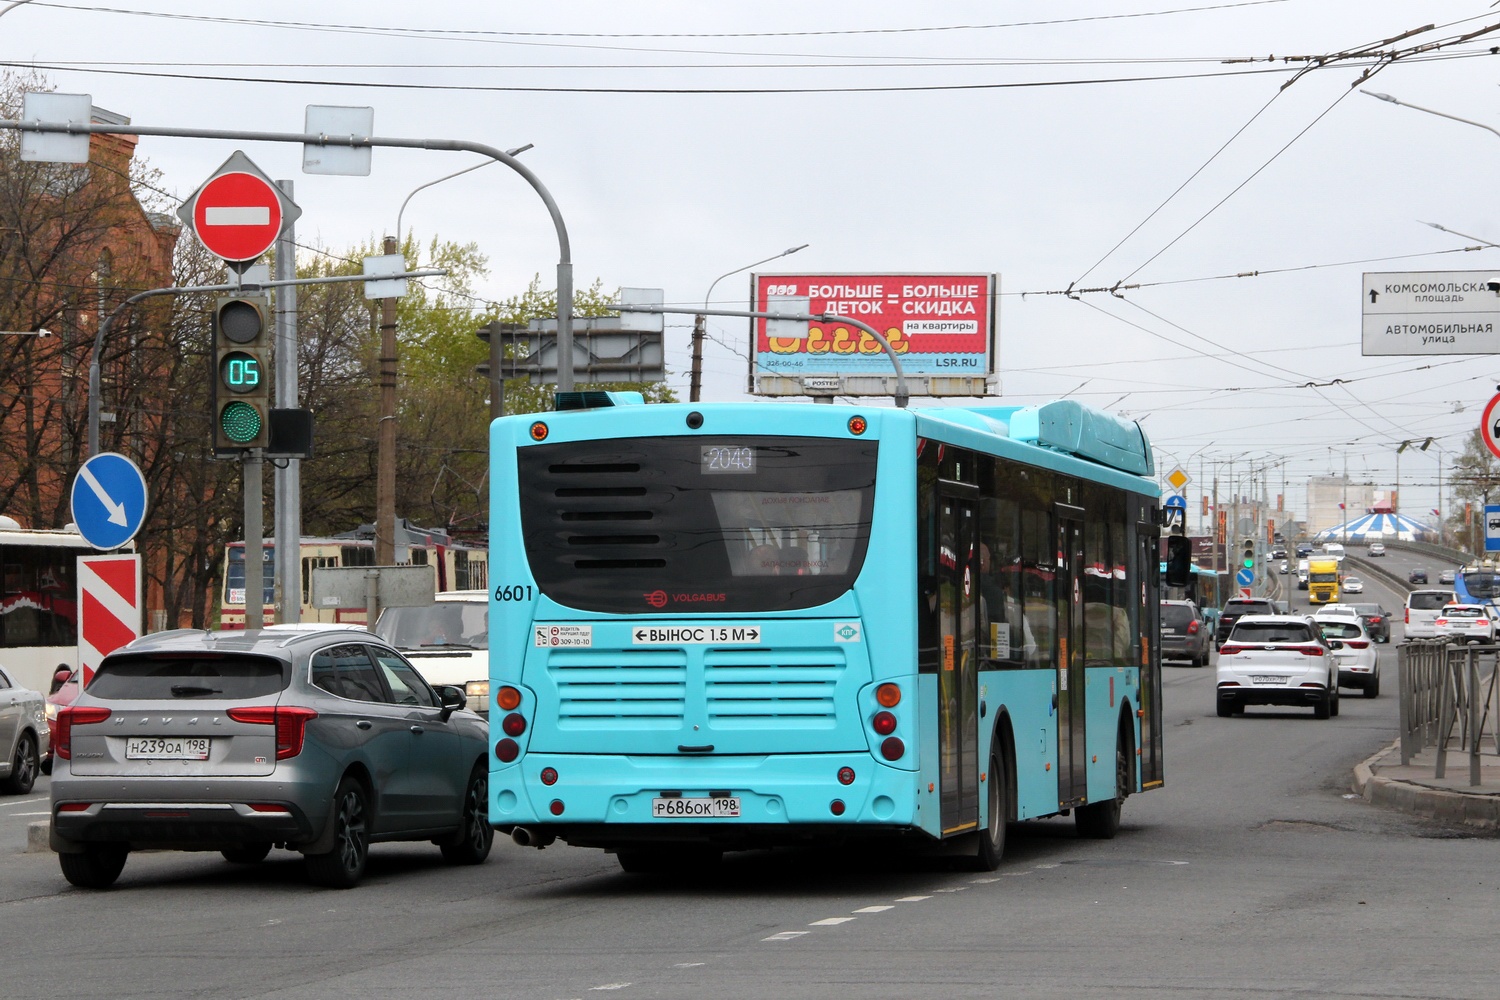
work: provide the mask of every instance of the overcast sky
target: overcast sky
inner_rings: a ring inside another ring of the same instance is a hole
[[[1258,463],[1279,463],[1270,483],[1302,515],[1306,476],[1348,470],[1354,480],[1395,486],[1400,441],[1435,437],[1433,448],[1400,456],[1401,509],[1418,516],[1436,506],[1439,447],[1445,476],[1500,380],[1500,362],[1488,355],[1361,356],[1361,273],[1500,269],[1500,169],[1500,134],[1365,97],[1360,87],[1500,128],[1500,29],[1500,10],[1487,0],[1014,0],[1010,2],[591,2],[261,3],[210,7],[184,0],[0,4],[0,62],[42,67],[55,86],[146,125],[301,132],[306,104],[373,105],[377,136],[470,139],[503,148],[535,143],[523,157],[554,195],[570,232],[578,285],[663,287],[668,303],[699,304],[718,276],[804,242],[810,247],[764,268],[819,272],[988,272],[1000,275],[998,383],[1003,402],[1024,405],[1065,395],[1142,420],[1165,470],[1181,462],[1199,484]],[[493,267],[480,292],[498,300],[520,292],[535,273],[553,284],[558,242],[542,203],[517,175],[494,165],[416,194],[402,221],[420,237],[476,243]],[[394,230],[397,210],[412,188],[479,161],[473,154],[377,149],[369,178],[304,176],[297,145],[239,144],[271,177],[295,179],[299,243],[339,250]],[[145,137],[139,148],[180,197],[190,193],[238,144]],[[703,398],[744,399],[746,323],[711,320]],[[689,319],[667,325],[669,378],[686,398]],[[744,308],[749,278],[737,273],[713,289],[717,306]]]

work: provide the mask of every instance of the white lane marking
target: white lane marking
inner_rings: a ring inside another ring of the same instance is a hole
[[[17,817],[29,817],[50,816],[50,812],[44,811],[39,812],[33,812],[15,813],[10,815]]]
[[[877,913],[887,911],[895,908],[894,905],[872,905],[850,911],[857,914],[864,913]]]
[[[964,891],[969,887],[965,886],[960,886],[958,887],[939,888],[932,891],[937,893],[954,893]]]
[[[768,942],[779,941],[787,941],[808,934],[808,931],[785,931],[762,939],[762,941]]]
[[[905,902],[912,902],[923,901],[931,898],[931,895],[914,895],[912,896],[900,897],[894,901],[898,903]]]
[[[11,800],[0,806],[0,808],[5,808],[25,805],[48,801],[49,796],[45,795],[31,796],[24,798]]]
[[[977,878],[969,881],[972,884],[987,884],[1000,881],[999,877],[988,877],[986,878]]]
[[[673,968],[687,968],[700,967],[707,964],[703,962],[688,962],[684,963],[680,963],[674,964]]]
[[[210,226],[267,226],[270,222],[270,206],[218,206],[205,208],[204,224]]]
[[[844,916],[842,917],[831,917],[812,922],[807,926],[831,926],[838,925],[856,920],[858,918],[851,916]]]

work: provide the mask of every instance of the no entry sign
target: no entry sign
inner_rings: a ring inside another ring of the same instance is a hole
[[[232,264],[245,264],[256,259],[269,250],[283,229],[300,215],[300,211],[242,152],[236,151],[183,205],[178,214],[210,252]]]

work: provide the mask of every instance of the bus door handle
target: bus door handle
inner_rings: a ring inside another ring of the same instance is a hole
[[[356,727],[362,730],[368,730],[372,728],[372,722],[362,719],[355,723]]]
[[[980,719],[986,718],[987,713],[987,706],[985,701],[981,700],[979,708]]]
[[[711,753],[714,749],[714,745],[703,745],[699,746],[687,745],[678,745],[678,751],[684,753]]]
[[[409,727],[410,731],[415,734],[422,735],[425,731],[424,727],[414,724]]]

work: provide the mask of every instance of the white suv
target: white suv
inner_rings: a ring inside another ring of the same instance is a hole
[[[487,718],[489,710],[488,614],[489,593],[481,589],[437,593],[434,604],[416,607],[392,607],[383,609],[374,631],[379,636],[398,648],[430,684],[459,686],[466,693],[467,709]]]
[[[1409,592],[1406,599],[1404,637],[1408,639],[1419,638],[1435,638],[1437,634],[1435,623],[1445,605],[1455,602],[1455,596],[1453,590],[1420,589]]]
[[[1326,719],[1339,713],[1338,680],[1339,663],[1329,642],[1325,639],[1318,624],[1310,617],[1287,615],[1246,615],[1237,620],[1229,637],[1220,648],[1216,671],[1218,716],[1225,717],[1242,713],[1246,705],[1313,706],[1315,718]]]

